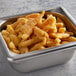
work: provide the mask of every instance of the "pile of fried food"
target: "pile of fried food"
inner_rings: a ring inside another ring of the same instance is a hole
[[[62,44],[68,43],[69,42],[76,41],[76,39],[73,35],[73,32],[71,32],[67,31],[67,30],[64,23],[59,17],[57,18],[51,14],[47,14],[46,16],[45,11],[40,12],[42,13],[35,13],[27,15],[24,16],[24,17],[16,19],[18,20],[12,24],[8,25],[7,26],[6,30],[2,30],[2,33],[3,37],[5,40],[7,44],[9,49],[14,52],[18,54],[28,53],[29,52],[33,51],[47,48],[61,45]],[[44,17],[45,16],[47,17]]]

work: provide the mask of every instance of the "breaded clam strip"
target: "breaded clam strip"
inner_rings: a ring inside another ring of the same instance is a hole
[[[32,28],[38,23],[33,19],[29,19],[27,23],[23,26],[19,27],[21,28],[15,29],[16,34],[17,33],[21,32],[22,34],[27,33],[25,34],[30,34],[32,32]],[[29,30],[29,28],[30,28],[30,29]]]
[[[26,41],[24,41],[18,44],[20,45],[17,46],[22,47],[26,47],[34,44],[40,41],[42,41],[36,37],[31,39],[30,39]]]
[[[15,29],[18,29],[20,27],[24,24],[27,23],[28,20],[24,18],[18,18],[17,21],[10,25]]]
[[[19,49],[21,54],[26,53],[30,52],[29,51],[28,47],[23,47],[25,48],[21,48]]]
[[[7,30],[3,30],[2,33],[2,35],[4,35],[8,36],[9,34],[9,33]]]
[[[15,32],[12,26],[11,25],[7,25],[7,31],[11,34],[15,34]]]
[[[48,25],[52,25],[50,26],[55,25],[56,21],[56,18],[53,16],[51,15],[43,22],[42,27]]]
[[[37,27],[34,28],[34,33],[37,37],[41,38],[42,37],[49,37],[48,33],[44,31]]]
[[[8,45],[11,50],[12,51],[18,54],[20,54],[20,51],[16,49],[16,47],[13,42],[10,42],[9,45]]]
[[[40,28],[43,20],[43,17],[45,13],[45,11],[42,11],[40,15],[39,15],[37,19],[38,25]]]
[[[5,35],[3,35],[3,37],[5,40],[7,44],[7,46],[10,42],[11,41],[10,38]]]
[[[70,42],[76,41],[76,37],[70,36],[72,37],[69,37],[65,39],[62,40]]]
[[[48,35],[52,38],[66,38],[70,36],[68,33],[51,33]]]
[[[9,43],[9,48],[12,49],[16,49],[16,47],[12,41]]]
[[[42,49],[46,49],[44,48],[46,47],[42,46],[38,48],[38,50]]]
[[[33,19],[29,19],[29,20],[26,24],[15,30],[19,37],[23,39],[24,40],[26,40],[31,34],[35,25],[36,25],[36,21]]]
[[[45,45],[46,45],[46,37],[42,38],[43,40],[39,43],[38,43],[31,48],[30,51],[32,51],[36,50]]]
[[[49,31],[50,32],[57,32],[56,23],[56,18],[51,15],[43,22],[42,27],[43,25],[42,29],[47,32]]]
[[[68,42],[68,41],[62,41],[61,44],[69,43]]]
[[[13,42],[14,42],[15,46],[17,46],[19,42],[19,38],[15,35],[11,34],[12,35],[9,35],[10,40]]]
[[[34,18],[38,24],[41,24],[42,22],[42,17],[44,16],[45,12],[46,11],[42,11],[42,13],[37,13],[31,14],[26,16],[27,20],[29,18]]]
[[[46,45],[49,47],[57,46],[60,45],[61,40],[58,38],[54,39],[50,39],[49,42],[48,40]]]
[[[28,21],[28,19],[24,18],[20,18],[17,20],[18,24],[15,29],[17,29],[21,27],[27,23]]]
[[[56,23],[56,27],[59,28],[63,27],[65,25],[62,23]]]

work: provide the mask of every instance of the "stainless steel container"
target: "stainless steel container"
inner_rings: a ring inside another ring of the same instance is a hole
[[[10,51],[7,46],[0,32],[0,39],[2,43],[3,47],[4,45],[4,50],[2,50],[4,54],[5,53],[7,57],[6,57],[8,61],[14,69],[15,69],[21,72],[28,72],[43,68],[59,64],[65,63],[71,59],[75,51],[76,47],[76,42],[72,42],[65,44],[55,47],[51,48],[48,48],[44,50],[40,50],[31,52],[24,54],[18,55],[20,54],[16,54]],[[56,7],[58,8],[47,10],[51,12],[56,12],[64,15],[68,18],[73,25],[76,25],[75,21],[71,15],[64,9],[66,8],[60,7]],[[7,17],[0,19],[1,23],[0,25],[1,25],[0,29],[1,29],[5,26],[2,26],[2,25],[7,19],[13,17],[17,17],[15,16],[9,16],[11,17]],[[39,12],[41,11],[36,11]],[[23,15],[22,13],[21,15]]]

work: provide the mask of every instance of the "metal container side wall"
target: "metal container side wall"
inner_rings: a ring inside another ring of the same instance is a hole
[[[76,48],[76,47],[71,47],[73,48],[64,49],[64,50],[60,52],[54,51],[56,52],[52,52],[42,55],[41,55],[37,57],[31,58],[30,60],[26,60],[20,61],[16,63],[11,62],[9,61],[12,67],[16,70],[20,72],[29,72],[40,69],[51,66],[59,64],[65,63],[71,59],[73,55]]]

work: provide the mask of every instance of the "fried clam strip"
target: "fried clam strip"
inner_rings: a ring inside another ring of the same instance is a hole
[[[3,37],[7,44],[10,42],[10,38],[7,36],[9,36],[9,32],[7,30],[3,30],[2,33]]]
[[[50,15],[43,23],[42,25],[42,29],[46,31],[46,32],[50,31],[51,32],[57,32],[56,23],[56,18],[54,16]]]
[[[59,38],[55,38],[57,39],[52,39],[48,40],[46,46],[50,47],[59,46],[61,41]]]
[[[7,31],[11,34],[16,34],[15,31],[11,25],[7,25]]]
[[[71,35],[69,36],[73,36],[75,34],[72,32],[67,31],[65,32]]]
[[[44,47],[42,46],[46,45],[47,38],[49,37],[47,33],[39,28],[37,27],[34,28],[34,33],[38,38],[42,40],[41,42],[34,45],[30,50],[31,51],[40,49],[40,47]]]
[[[38,50],[47,48],[44,46],[40,46],[38,49]]]
[[[7,44],[8,45],[11,40],[10,40],[9,36],[9,32],[7,30],[3,30],[2,33],[3,37]]]
[[[17,28],[22,26],[22,25],[27,23],[28,19],[30,19],[30,18],[35,20],[36,23],[40,23],[42,19],[42,18],[44,15],[45,11],[44,11],[40,14],[41,13],[36,13],[28,15],[27,15],[23,18],[19,18],[16,22],[12,24],[12,27],[17,29]]]
[[[17,21],[10,25],[15,29],[16,29],[26,23],[27,23],[28,20],[24,18],[18,18]]]
[[[68,41],[62,41],[61,44],[69,43],[68,42]]]
[[[3,35],[9,36],[9,32],[7,30],[3,30],[2,32],[2,36]]]
[[[40,12],[42,13],[37,13],[31,14],[26,16],[27,20],[29,18],[34,18],[36,21],[39,27],[40,24],[42,24],[42,17],[44,16],[45,12],[45,11]]]
[[[39,37],[35,37],[26,41],[24,41],[20,43],[19,43],[18,47],[26,47],[31,45],[36,44],[36,43],[41,41],[42,40],[37,38]]]
[[[29,51],[28,47],[23,47],[25,48],[21,48],[19,49],[21,54],[26,53],[30,52]]]
[[[3,35],[3,37],[7,44],[7,46],[10,42],[11,41],[9,37],[5,35]]]
[[[55,25],[56,21],[56,18],[54,16],[50,15],[42,24],[42,26],[51,25]]]
[[[16,33],[20,33],[19,32],[30,34],[29,33],[32,29],[37,23],[36,21],[35,23],[35,20],[31,18],[27,21],[28,22],[19,28],[15,29]],[[29,30],[29,28],[30,28],[30,29]]]
[[[43,37],[47,37],[48,38],[49,37],[48,33],[44,31],[37,27],[34,27],[34,33],[37,37],[41,39]]]
[[[26,19],[31,18],[36,18],[41,14],[37,13],[35,13],[33,14],[28,15],[24,18],[28,18]]]
[[[59,46],[61,41],[59,38],[56,38],[54,41],[53,47],[54,46]]]
[[[70,36],[68,33],[51,33],[49,34],[50,38],[61,38],[59,39],[63,38],[66,38]]]
[[[47,32],[50,33],[48,32],[52,33],[56,33],[57,31],[57,30],[56,26],[54,26],[49,28],[48,28],[46,32]]]
[[[27,33],[23,34],[20,32],[19,33],[18,37],[20,41],[24,41],[28,39],[27,38],[32,34],[30,32],[29,36]]]
[[[11,41],[16,45],[14,46],[18,46],[18,45],[20,41],[18,37],[16,35],[10,34],[9,37]]]
[[[9,44],[10,40],[11,41],[17,46],[17,45],[19,42],[19,41],[18,37],[17,37],[15,32],[11,25],[7,25],[7,30],[3,30],[2,33],[3,36],[7,44]]]
[[[40,28],[41,26],[41,25],[43,22],[43,17],[45,13],[45,11],[42,11],[38,17],[37,20],[38,24],[37,24]]]
[[[61,33],[65,33],[66,29],[65,27],[60,27],[62,28],[59,28],[58,32]]]
[[[34,45],[30,50],[30,51],[34,51],[39,49],[45,45],[46,45],[46,37],[42,38],[42,41],[41,42]]]
[[[28,19],[24,18],[19,18],[17,21],[18,23],[16,27],[15,26],[15,30],[22,27],[23,26],[28,22]]]
[[[41,27],[42,26],[43,29],[45,25],[46,26],[51,25],[49,26],[54,26],[56,22],[56,18],[53,16],[51,15],[42,23]]]
[[[20,51],[18,50],[17,49],[13,42],[11,41],[8,46],[10,49],[12,51],[18,54],[20,54]]]
[[[56,27],[59,28],[63,27],[64,25],[64,24],[60,22],[61,23],[56,23]]]
[[[63,38],[62,41],[64,41],[71,42],[76,41],[76,37],[71,36],[67,38]]]
[[[30,18],[27,23],[22,26],[19,28],[15,30],[18,35],[21,35],[18,37],[22,37],[22,39],[26,40],[31,34],[33,30],[34,27],[37,23],[35,20]],[[29,28],[30,28],[30,29],[29,30]]]

